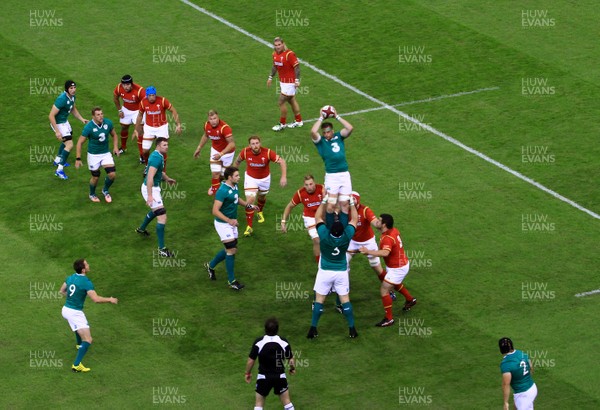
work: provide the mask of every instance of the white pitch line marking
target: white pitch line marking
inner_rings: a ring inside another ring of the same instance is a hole
[[[298,59],[302,64],[327,78],[377,104],[384,108],[389,110],[445,140],[465,150],[470,153],[524,181],[560,200],[589,215],[596,219],[600,219],[600,215],[563,196],[528,177],[504,165],[482,153],[466,145],[452,137],[430,126],[384,102],[372,96],[315,66],[304,60]],[[179,0],[183,3],[237,31],[272,49],[272,44],[223,18],[187,0]]]
[[[594,294],[598,294],[600,293],[600,289],[596,289],[591,291],[579,293],[574,296],[576,297],[582,297],[589,296]]]
[[[452,98],[473,94],[489,91],[499,90],[499,87],[488,87],[470,91],[468,91],[445,95],[423,99],[404,102],[392,105],[392,107],[397,107],[429,102],[445,99]],[[349,112],[340,114],[340,115],[347,116],[354,115],[376,111],[383,110],[387,108],[380,106],[377,107]],[[313,119],[305,120],[306,123],[314,122],[318,119],[316,118]]]

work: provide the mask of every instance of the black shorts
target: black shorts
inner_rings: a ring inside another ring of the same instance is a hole
[[[284,375],[284,377],[280,377],[280,375],[261,375],[259,374],[257,379],[256,386],[256,392],[265,398],[270,392],[272,388],[275,395],[279,395],[283,393],[288,390],[288,385],[287,380]]]

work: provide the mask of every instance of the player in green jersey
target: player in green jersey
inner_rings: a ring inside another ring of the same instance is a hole
[[[69,166],[67,159],[73,146],[72,137],[72,128],[68,121],[68,115],[72,112],[74,116],[85,124],[89,121],[81,116],[75,106],[75,100],[76,86],[75,82],[68,79],[65,83],[65,91],[57,97],[53,105],[49,114],[49,120],[56,137],[61,143],[57,156],[54,161],[54,165],[58,167],[56,168],[55,175],[64,180],[69,179],[62,168]]]
[[[336,119],[342,124],[344,128],[338,132],[334,132],[333,124],[329,122],[322,122],[325,118],[326,113],[322,111],[320,116],[311,129],[311,138],[324,162],[326,171],[324,184],[329,198],[327,205],[327,212],[332,213],[336,204],[338,201],[343,213],[349,213],[348,204],[352,189],[351,179],[346,158],[345,147],[345,139],[349,137],[353,130],[353,126],[350,123],[339,116],[332,107]],[[322,131],[323,135],[319,134],[319,129]]]
[[[104,119],[103,110],[99,107],[92,108],[92,120],[86,124],[77,143],[75,167],[78,169],[82,164],[81,157],[81,150],[83,143],[89,140],[87,157],[88,167],[92,175],[89,184],[89,197],[92,202],[100,202],[100,200],[96,195],[96,188],[100,174],[100,166],[102,166],[107,174],[102,192],[107,203],[112,202],[112,198],[109,192],[109,188],[113,183],[116,176],[116,169],[113,158],[109,149],[108,135],[110,134],[113,139],[113,154],[119,157],[120,153],[118,148],[117,137],[112,121],[108,119]]]
[[[73,267],[76,272],[69,276],[62,285],[60,291],[66,298],[66,302],[62,309],[62,316],[68,321],[69,325],[76,336],[78,353],[74,362],[71,368],[73,372],[88,372],[91,368],[86,368],[81,362],[92,343],[91,331],[87,320],[83,310],[84,302],[88,295],[94,303],[110,303],[117,304],[119,299],[112,297],[102,297],[97,294],[91,281],[86,275],[90,272],[90,267],[88,263],[85,259],[79,259],[74,262]]]
[[[143,236],[150,236],[146,228],[153,219],[157,218],[156,230],[158,243],[158,255],[162,257],[172,257],[175,255],[165,247],[164,239],[165,227],[167,220],[166,210],[162,202],[160,182],[165,181],[169,184],[175,184],[176,180],[169,177],[164,170],[164,159],[168,151],[168,139],[160,136],[156,141],[156,150],[150,155],[146,168],[144,181],[141,187],[141,193],[147,204],[151,209],[146,215],[140,227],[135,231]]]
[[[512,340],[506,337],[499,339],[499,348],[503,358],[500,367],[502,375],[502,384],[504,409],[509,410],[509,404],[510,388],[512,387],[514,394],[514,402],[517,410],[530,409],[534,408],[533,404],[537,394],[537,387],[531,376],[533,372],[532,364],[527,354],[519,350],[514,349]]]
[[[228,283],[231,288],[235,290],[241,290],[245,286],[235,279],[234,263],[237,250],[238,234],[237,207],[242,205],[248,209],[256,210],[259,208],[248,203],[243,199],[239,197],[238,184],[240,177],[238,168],[232,167],[227,167],[224,173],[224,180],[215,194],[212,212],[215,218],[214,223],[215,228],[225,249],[220,250],[211,261],[204,264],[211,280],[216,280],[214,268],[221,262],[225,260],[228,277]]]
[[[346,318],[349,328],[349,335],[352,339],[358,336],[354,323],[353,309],[349,296],[349,284],[348,265],[346,257],[346,252],[357,227],[358,215],[352,196],[350,200],[350,222],[346,214],[341,213],[339,219],[329,225],[324,221],[335,219],[332,213],[324,217],[325,203],[330,204],[326,195],[314,216],[320,241],[320,253],[319,266],[314,286],[315,298],[312,314],[311,326],[306,338],[312,339],[318,336],[317,328],[320,317],[323,312],[323,307],[327,294],[332,291],[338,294],[342,307],[342,312]]]

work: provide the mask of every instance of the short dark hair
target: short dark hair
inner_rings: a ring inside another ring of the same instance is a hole
[[[393,228],[394,224],[394,220],[392,216],[389,214],[382,214],[380,215],[381,223],[386,225],[388,229],[389,228]]]
[[[501,353],[504,354],[508,353],[513,350],[514,350],[513,343],[511,339],[507,337],[504,337],[499,340],[499,348]]]
[[[162,137],[158,137],[156,140],[156,146],[157,146],[163,142],[168,142],[169,140],[168,138]]]
[[[223,176],[226,181],[230,176],[231,176],[237,171],[239,171],[237,167],[230,166],[225,169]]]
[[[131,84],[133,83],[133,79],[132,76],[127,74],[128,75],[124,75],[121,80],[121,83],[126,84]]]
[[[344,225],[339,221],[335,221],[332,225],[330,230],[330,234],[334,237],[338,238],[342,236],[344,232]]]
[[[75,271],[75,272],[80,273],[85,269],[85,259],[78,259],[73,263],[73,267]]]
[[[266,335],[270,336],[274,336],[277,335],[279,326],[278,321],[275,317],[270,317],[272,318],[267,319],[264,326]]]
[[[321,128],[322,130],[325,129],[329,127],[333,129],[333,124],[330,122],[324,122],[321,124]]]
[[[102,108],[98,106],[97,106],[93,108],[92,108],[91,112],[92,116],[96,114],[94,113],[97,111],[102,111]]]

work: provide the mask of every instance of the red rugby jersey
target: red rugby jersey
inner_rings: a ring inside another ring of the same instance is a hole
[[[391,251],[384,259],[386,267],[397,268],[404,266],[408,263],[408,259],[404,251],[402,240],[401,240],[399,231],[395,228],[391,228],[383,234],[380,239],[380,249],[387,249]]]
[[[226,139],[232,136],[232,130],[228,124],[221,120],[220,120],[216,127],[212,127],[212,125],[207,121],[204,126],[204,130],[207,136],[211,141],[212,148],[220,152],[224,150],[228,144]]]
[[[261,179],[269,176],[270,172],[269,163],[278,161],[280,157],[276,153],[276,152],[264,147],[261,148],[258,154],[255,154],[250,147],[245,147],[240,154],[240,159],[247,161],[246,173],[251,177],[257,179]]]
[[[303,204],[303,216],[310,217],[314,218],[317,210],[323,198],[324,192],[324,186],[320,184],[316,184],[316,190],[311,194],[308,193],[305,187],[303,187],[297,191],[292,198],[291,202],[295,205]]]
[[[139,105],[141,100],[145,99],[145,89],[139,85],[134,83],[132,85],[131,91],[127,92],[120,82],[115,88],[113,92],[114,95],[122,99],[123,103],[123,107],[127,108],[128,110],[135,111],[139,110]]]
[[[273,63],[277,68],[278,73],[279,77],[279,81],[283,83],[294,83],[296,79],[295,74],[294,68],[299,64],[299,62],[294,52],[290,50],[286,50],[280,53],[273,52]]]
[[[146,125],[153,127],[159,127],[167,124],[166,110],[170,109],[172,106],[170,102],[164,97],[156,96],[156,99],[154,103],[150,103],[147,97],[141,100],[139,107],[140,111],[141,112],[146,114]]]
[[[359,205],[357,210],[358,214],[358,220],[356,230],[354,235],[352,239],[357,242],[364,242],[374,237],[375,235],[371,225],[372,221],[376,219],[376,217],[372,210],[367,206],[360,204]]]

